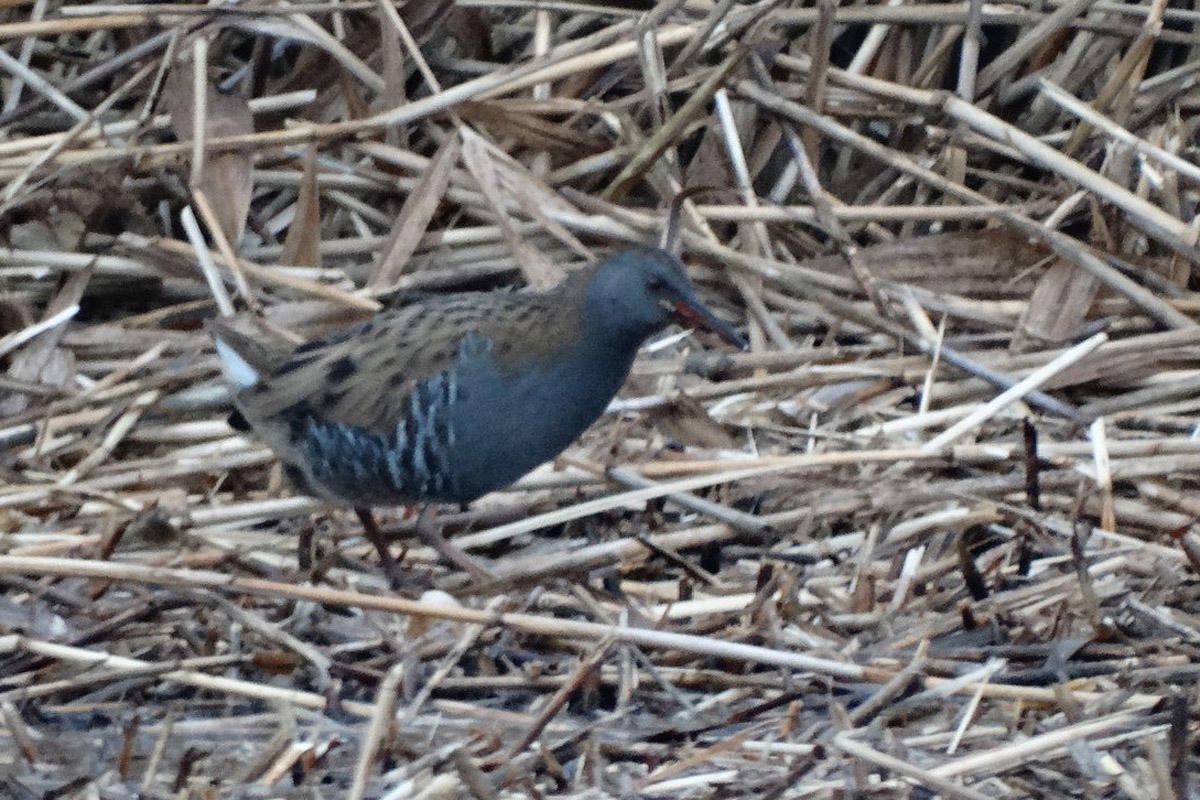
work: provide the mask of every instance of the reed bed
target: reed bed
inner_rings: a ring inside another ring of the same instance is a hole
[[[1200,796],[1200,580],[1198,255],[1200,15],[1190,4],[1105,0],[927,3],[665,0],[654,7],[551,0],[340,0],[154,4],[11,0],[0,9],[0,793],[13,798],[1119,798],[1183,800]],[[748,329],[751,349],[733,354],[702,334],[668,332],[644,349],[624,390],[599,423],[556,461],[466,509],[440,509],[446,534],[490,565],[496,580],[480,586],[419,547],[401,510],[384,515],[406,567],[433,587],[411,597],[389,591],[354,517],[291,492],[269,450],[226,425],[229,403],[203,323],[214,315],[255,314],[279,335],[305,341],[423,292],[543,287],[627,242],[659,240],[671,203],[679,203],[681,252],[707,301]]]

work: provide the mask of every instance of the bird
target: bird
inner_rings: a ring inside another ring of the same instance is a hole
[[[287,478],[298,492],[355,511],[394,589],[404,577],[374,519],[372,507],[454,503],[462,506],[505,486],[559,454],[600,416],[623,385],[641,344],[673,323],[714,333],[728,344],[745,349],[746,343],[734,328],[700,301],[681,261],[664,249],[636,244],[575,271],[549,290],[507,290],[433,295],[395,307],[322,338],[298,345],[248,336],[223,319],[213,320],[210,331],[235,410],[229,421],[233,427],[253,433],[277,455]],[[444,557],[478,578],[489,577],[488,571],[420,520],[417,533]]]

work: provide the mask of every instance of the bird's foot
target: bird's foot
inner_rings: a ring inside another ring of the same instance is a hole
[[[488,582],[495,580],[495,576],[476,559],[472,557],[443,537],[441,533],[441,526],[436,523],[435,512],[428,505],[417,518],[416,532],[423,543],[432,548],[445,559],[469,574],[475,581]]]
[[[388,542],[380,530],[370,510],[356,507],[355,512],[363,526],[365,536],[375,548],[380,558],[381,566],[392,590],[403,593],[420,593],[432,587],[430,575],[420,575],[404,571],[388,549]]]

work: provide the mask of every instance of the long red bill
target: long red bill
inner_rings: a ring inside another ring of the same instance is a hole
[[[748,347],[747,342],[726,322],[717,316],[709,309],[698,301],[689,302],[685,301],[677,301],[673,309],[677,321],[685,327],[696,328],[715,333],[726,342],[743,350]]]

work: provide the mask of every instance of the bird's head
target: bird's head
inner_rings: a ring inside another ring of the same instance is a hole
[[[596,267],[585,291],[585,309],[594,323],[614,333],[640,342],[674,322],[688,328],[697,328],[715,333],[728,343],[744,349],[747,343],[735,330],[700,301],[682,263],[664,250],[636,245],[610,257]]]

